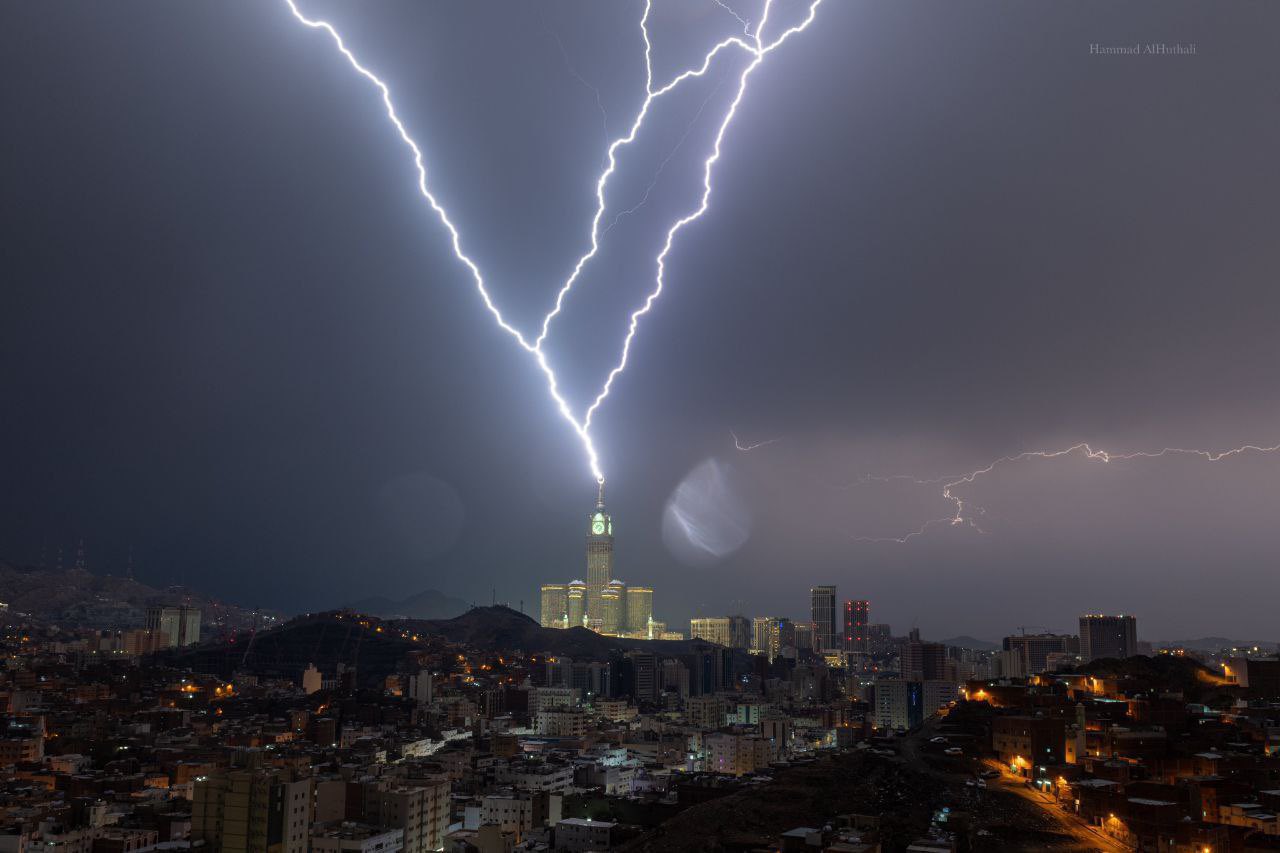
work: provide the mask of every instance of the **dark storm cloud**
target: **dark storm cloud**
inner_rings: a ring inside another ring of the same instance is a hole
[[[857,544],[855,535],[895,535],[950,508],[928,489],[838,489],[865,473],[961,474],[1008,452],[1085,440],[1122,450],[1280,441],[1277,405],[1277,109],[1273,6],[1247,3],[865,4],[827,0],[814,27],[761,68],[727,138],[710,214],[682,234],[670,258],[668,287],[596,427],[619,537],[619,576],[655,585],[657,611],[677,625],[695,609],[804,612],[808,585],[827,582],[873,601],[873,617],[938,636],[962,632],[991,637],[1024,623],[1066,628],[1082,608],[1138,612],[1147,637],[1214,632],[1266,635],[1276,591],[1275,457],[1098,465],[1076,460],[1006,469],[972,487],[988,534],[946,529],[903,546]],[[99,569],[120,566],[131,542],[145,578],[193,582],[234,599],[295,609],[432,586],[473,598],[533,599],[538,582],[580,574],[582,522],[594,496],[576,440],[551,409],[535,367],[492,325],[413,185],[411,167],[368,85],[277,3],[9,6],[0,33],[1,106],[11,119],[0,166],[0,400],[0,554],[22,561],[83,534]],[[603,133],[595,86],[616,137],[634,114],[644,75],[635,4],[329,6],[357,53],[391,81],[407,122],[427,153],[432,180],[512,318],[529,329],[584,245]],[[696,159],[679,159],[637,246],[612,246],[567,322],[563,358],[579,402],[617,353],[606,332],[634,303],[649,271],[636,269],[655,215],[685,203]],[[708,458],[737,467],[736,493],[754,518],[746,545],[717,564],[689,572],[662,543],[662,512],[681,481]],[[730,22],[657,5],[655,69],[679,67],[693,32],[724,35]],[[1093,57],[1090,43],[1196,42],[1192,57]],[[662,123],[649,164],[688,128],[689,112]],[[734,450],[730,431],[784,440],[746,455]],[[645,189],[639,153],[617,203]],[[686,153],[706,152],[701,130]]]

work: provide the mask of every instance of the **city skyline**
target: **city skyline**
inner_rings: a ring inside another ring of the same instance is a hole
[[[807,587],[831,583],[872,600],[887,623],[946,637],[1037,621],[1067,632],[1081,612],[1137,613],[1156,640],[1239,633],[1241,640],[1267,638],[1280,544],[1271,532],[1280,453],[1126,458],[1125,454],[1275,446],[1280,425],[1268,394],[1280,362],[1270,200],[1277,192],[1266,28],[1235,6],[1209,20],[1148,4],[1111,10],[1101,35],[1095,11],[1069,4],[1010,12],[998,34],[964,8],[922,11],[923,7],[823,3],[812,26],[767,56],[725,133],[708,211],[681,231],[666,260],[666,282],[591,428],[608,480],[622,579],[651,585],[670,624],[726,612],[807,614]],[[145,3],[125,11],[21,7],[3,33],[6,114],[20,116],[4,166],[7,307],[0,315],[0,390],[13,416],[0,425],[0,559],[17,566],[67,564],[83,538],[91,572],[135,575],[158,588],[184,584],[225,600],[292,613],[434,589],[476,603],[498,596],[534,613],[542,580],[578,577],[580,507],[594,488],[578,438],[548,399],[542,370],[494,324],[417,185],[415,164],[373,84],[283,2],[173,8]],[[513,7],[507,15],[392,2],[366,15],[299,0],[302,15],[330,16],[355,56],[389,86],[403,123],[505,318],[534,335],[589,240],[610,141],[626,135],[646,97],[643,5]],[[616,363],[631,313],[651,290],[667,226],[701,199],[703,167],[750,50],[733,47],[705,74],[658,101],[608,183],[597,253],[555,319],[546,351],[578,418]],[[648,83],[659,87],[745,27],[720,5],[653,6]],[[1187,41],[1194,29],[1195,55],[1098,56],[1089,45]],[[955,490],[968,505],[957,526],[945,484],[1013,457]],[[1084,442],[1115,457],[1041,457]],[[802,21],[806,2],[778,5],[777,27]]]

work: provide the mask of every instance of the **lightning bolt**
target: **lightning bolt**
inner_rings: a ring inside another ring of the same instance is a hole
[[[1117,452],[1093,448],[1089,443],[1081,442],[1062,449],[1028,451],[1001,457],[986,465],[963,475],[928,478],[919,478],[909,475],[866,475],[844,488],[869,483],[884,483],[902,481],[918,485],[941,485],[941,497],[953,505],[954,511],[951,515],[926,521],[921,526],[898,537],[854,537],[854,541],[874,543],[894,543],[903,544],[923,535],[935,526],[944,525],[955,527],[966,526],[985,533],[977,523],[973,513],[984,515],[985,511],[954,492],[1001,467],[1029,460],[1050,460],[1073,455],[1105,464],[1138,459],[1156,459],[1168,456],[1195,456],[1212,463],[1236,456],[1251,453],[1268,454],[1280,451],[1280,444],[1269,446],[1249,444],[1219,451],[1190,448],[1168,447],[1153,451]]]
[[[781,440],[776,438],[758,442],[744,444],[739,438],[735,432],[731,431],[730,434],[733,439],[735,447],[738,451],[748,452],[773,444]]]
[[[712,190],[712,174],[714,165],[720,158],[723,139],[745,94],[748,80],[768,55],[794,35],[805,30],[815,18],[817,9],[823,0],[813,0],[803,21],[785,30],[775,39],[767,44],[762,39],[772,6],[772,0],[766,0],[761,18],[753,36],[754,48],[747,47],[755,56],[740,75],[737,92],[716,134],[712,154],[704,161],[703,180],[703,192],[699,205],[691,212],[678,219],[669,229],[663,247],[656,258],[657,275],[654,288],[640,308],[633,312],[618,362],[608,375],[602,389],[586,412],[583,425],[589,429],[593,417],[609,394],[615,380],[625,369],[641,317],[648,313],[661,294],[665,283],[666,259],[673,246],[676,235],[686,226],[699,218],[709,209]],[[740,39],[734,37],[719,44],[708,57],[708,62],[716,50],[729,43],[745,45]]]
[[[650,311],[663,290],[667,256],[678,232],[703,215],[710,206],[713,165],[719,160],[724,136],[745,94],[749,78],[771,52],[812,23],[821,0],[813,0],[803,21],[782,31],[772,42],[763,40],[773,0],[765,0],[760,21],[752,34],[750,25],[721,0],[713,0],[742,23],[744,36],[730,36],[710,48],[700,65],[683,71],[661,86],[654,87],[651,39],[648,26],[652,0],[646,0],[639,24],[644,48],[645,96],[628,133],[610,143],[606,153],[607,164],[596,181],[596,210],[591,222],[588,250],[580,256],[556,294],[552,309],[544,316],[539,334],[532,341],[505,319],[488,289],[478,263],[463,250],[461,234],[436,196],[430,190],[423,152],[407,130],[396,109],[389,85],[356,58],[334,26],[328,21],[306,17],[294,0],[283,0],[293,17],[304,26],[325,32],[351,67],[379,90],[385,114],[411,155],[416,170],[418,191],[448,233],[454,256],[467,268],[480,299],[498,327],[507,334],[537,363],[556,409],[579,438],[596,481],[604,483],[604,474],[590,432],[591,420],[609,394],[616,376],[624,372],[641,317]],[[704,161],[702,198],[696,208],[675,221],[667,231],[664,245],[655,259],[657,270],[655,286],[639,309],[632,313],[619,360],[608,375],[599,393],[579,419],[559,389],[557,377],[543,349],[552,325],[585,267],[598,254],[601,234],[600,224],[607,207],[606,188],[617,167],[617,152],[635,141],[653,104],[688,80],[704,76],[719,55],[732,49],[744,51],[751,59],[739,76],[736,93],[715,136],[712,154]]]

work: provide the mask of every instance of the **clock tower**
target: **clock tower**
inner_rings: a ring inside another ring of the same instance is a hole
[[[586,543],[587,569],[587,614],[590,627],[598,630],[604,619],[602,593],[612,577],[613,569],[613,541],[612,520],[604,508],[603,492],[604,484],[602,479],[599,483],[597,504],[593,513],[589,516]]]

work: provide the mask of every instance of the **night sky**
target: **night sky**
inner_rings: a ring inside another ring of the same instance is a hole
[[[667,290],[640,328],[629,365],[594,423],[615,521],[618,577],[655,586],[656,615],[684,629],[691,614],[807,615],[809,586],[835,582],[841,596],[871,598],[873,619],[938,638],[960,633],[995,639],[1023,624],[1071,631],[1082,611],[1135,612],[1144,638],[1275,639],[1280,453],[1102,463],[1073,458],[1002,466],[963,492],[986,511],[978,531],[940,526],[904,544],[858,541],[901,535],[951,511],[936,485],[858,483],[863,474],[961,475],[1006,454],[1084,442],[1117,451],[1279,444],[1280,65],[1273,45],[1280,9],[1271,3],[874,3],[826,0],[814,25],[771,55],[752,79],[716,166],[711,211],[680,234],[668,261]],[[23,564],[85,538],[91,570],[120,572],[131,545],[139,577],[293,612],[434,587],[472,601],[506,600],[535,614],[538,584],[584,573],[583,538],[596,490],[576,437],[554,411],[534,362],[494,325],[416,186],[412,163],[369,83],[354,73],[324,33],[300,26],[282,2],[7,3],[0,11],[0,281],[0,559]],[[625,134],[644,94],[638,3],[298,3],[309,14],[329,16],[361,60],[389,83],[407,125],[425,152],[431,181],[512,322],[532,331],[586,243],[605,140]],[[579,412],[616,361],[628,314],[649,290],[664,227],[697,201],[702,162],[746,57],[738,53],[663,103],[622,158],[604,221],[650,197],[613,227],[554,328],[548,352]],[[654,77],[665,82],[740,25],[711,1],[654,2]],[[1093,56],[1089,44],[1196,43],[1194,56]],[[778,0],[778,20],[798,21],[801,5]]]

